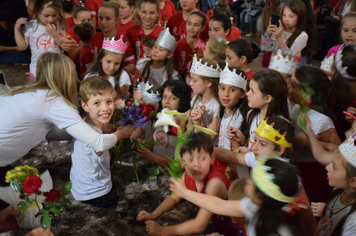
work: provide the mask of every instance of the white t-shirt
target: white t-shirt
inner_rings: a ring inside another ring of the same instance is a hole
[[[303,31],[304,32],[301,32],[299,36],[295,39],[290,48],[289,48],[293,56],[301,56],[301,51],[306,47],[308,39],[308,35]],[[292,33],[289,33],[283,30],[282,33],[282,37],[285,42],[286,42],[289,37],[290,37]]]
[[[59,47],[55,42],[53,38],[46,32],[46,26],[37,23],[37,20],[31,20],[25,27],[24,35],[29,38],[29,44],[31,51],[31,57],[30,70],[34,72],[36,72],[36,67],[37,61],[40,55],[45,52],[48,51],[52,52],[59,53],[61,52]],[[58,25],[57,23],[57,32],[61,34],[62,31]]]
[[[164,84],[164,82],[168,80],[169,79],[166,70],[166,66],[163,66],[163,67],[159,69],[154,69],[151,65],[150,69],[150,73],[148,77],[148,81],[155,86],[152,88],[156,88],[156,89]],[[142,76],[142,73],[146,64],[152,59],[148,58],[144,58],[142,59],[141,59],[137,62],[136,67],[140,72]],[[174,69],[171,80],[172,79],[177,80],[179,79],[178,74],[179,73],[175,70]]]
[[[47,97],[47,94],[51,92],[50,90],[36,90],[38,91],[17,94],[13,96],[0,96],[0,166],[5,166],[10,164],[24,156],[30,150],[42,141],[53,126],[54,125],[61,129],[83,121],[76,110],[70,106],[59,96]]]
[[[131,81],[130,76],[127,72],[123,70],[120,77],[119,82],[119,87],[126,85],[130,86],[131,85]],[[89,73],[85,75],[84,79],[85,79],[92,76],[97,76],[100,74],[96,73]],[[111,86],[115,87],[115,79],[112,75],[109,79],[109,82],[113,85]]]
[[[311,123],[311,127],[314,134],[317,135],[325,131],[335,127],[332,120],[327,116],[314,110],[310,110],[307,114],[309,118]],[[314,162],[316,161],[310,149],[302,147],[299,147],[294,149],[294,158],[296,162]],[[296,104],[292,107],[290,117],[294,124],[297,116],[300,109],[300,105]],[[303,132],[298,125],[296,125],[295,132],[297,133],[301,133]]]
[[[167,133],[164,132],[163,127],[164,126],[157,126],[153,134],[153,139],[154,141],[158,141],[158,143],[154,145],[153,149],[153,153],[159,156],[173,158],[175,153],[176,146],[177,140],[177,136],[175,135],[171,135]]]
[[[231,150],[230,140],[228,137],[228,135],[227,130],[229,126],[235,127],[235,128],[239,129],[241,124],[243,120],[243,118],[241,114],[239,108],[234,114],[227,118],[222,118],[220,125],[219,134],[219,141],[218,146],[226,149]]]
[[[75,140],[72,147],[72,153],[71,157],[72,161],[72,166],[70,172],[70,178],[72,182],[72,187],[71,191],[75,199],[79,201],[85,201],[97,198],[102,196],[110,192],[112,187],[110,167],[110,155],[108,150],[104,151],[102,155],[98,156],[93,149],[88,148],[85,144],[77,140]],[[89,124],[95,131],[101,134],[103,132],[98,128]]]
[[[202,118],[201,126],[204,127],[208,128],[208,127],[215,118],[218,117],[219,112],[220,108],[220,104],[219,103],[216,99],[212,99],[211,101],[205,104],[206,111]],[[198,105],[200,106],[204,105],[201,102],[201,98],[197,98],[199,99],[194,103],[196,96],[195,94],[191,100],[191,107],[194,108]]]
[[[250,236],[255,236],[256,234],[256,229],[255,231],[257,221],[257,217],[256,215],[259,209],[259,207],[254,203],[253,203],[251,199],[247,197],[245,197],[241,199],[240,204],[240,208],[241,212],[245,215],[246,221],[247,221],[246,234]],[[277,232],[281,235],[286,236],[291,236],[293,235],[291,231],[286,227],[282,225],[278,228]]]

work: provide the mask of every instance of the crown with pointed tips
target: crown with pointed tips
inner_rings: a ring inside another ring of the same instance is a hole
[[[285,135],[286,137],[287,132],[283,133],[285,134],[281,134],[280,135],[279,130],[274,129],[275,122],[270,125],[267,123],[267,119],[265,119],[261,121],[257,129],[256,130],[256,134],[257,134],[263,138],[264,138],[280,146],[285,146],[283,147],[289,148],[293,145],[292,144],[286,140]]]
[[[246,89],[246,77],[241,74],[243,73],[238,74],[236,73],[236,69],[233,69],[233,71],[230,71],[229,67],[228,69],[228,62],[226,62],[226,65],[224,69],[221,73],[220,75],[220,79],[219,83],[222,84],[227,84],[232,85],[238,87],[242,89]]]
[[[344,157],[347,161],[349,163],[354,167],[356,167],[356,132],[355,132],[346,140],[339,146],[339,150],[340,152]]]
[[[115,40],[114,36],[111,40],[109,38],[105,39],[105,37],[102,46],[102,48],[108,51],[120,54],[124,54],[128,46],[122,41],[123,35],[121,35],[120,39],[115,41]]]
[[[176,48],[177,44],[175,37],[171,35],[168,28],[164,29],[166,30],[161,31],[158,37],[155,42],[157,44],[160,46],[165,48],[171,52],[174,52]]]
[[[331,66],[334,61],[334,55],[332,55],[328,57],[325,57],[321,63],[320,69],[322,69],[323,70],[331,73]]]
[[[201,63],[202,59],[197,60],[197,56],[198,55],[194,54],[192,65],[190,71],[190,73],[193,73],[199,75],[213,78],[217,78],[220,77],[220,68],[217,64],[217,66],[218,67],[214,68],[214,65],[208,66],[207,63],[203,64]]]
[[[160,96],[158,92],[159,91],[153,92],[149,92],[146,90],[145,89],[142,93],[142,101],[147,104],[156,104],[160,102]]]
[[[152,88],[154,86],[150,84],[148,80],[145,84],[142,80],[142,82],[139,82],[135,88],[134,86],[133,92],[141,92],[146,91]]]
[[[298,65],[298,61],[292,56],[286,55],[285,57],[282,53],[282,50],[278,49],[277,53],[272,55],[269,66],[268,68],[274,70],[275,70],[283,74],[291,75],[294,74],[295,70],[296,70]]]
[[[341,75],[347,79],[354,80],[356,79],[356,77],[349,75],[347,71],[348,67],[346,65],[344,68],[343,63],[343,59],[342,61],[343,55],[343,50],[345,47],[346,46],[341,46],[343,47],[340,47],[335,56],[335,66],[337,70]]]

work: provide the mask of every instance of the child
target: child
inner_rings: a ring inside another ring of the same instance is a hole
[[[173,2],[168,0],[158,0],[160,7],[159,23],[158,24],[159,26],[166,27],[167,22],[170,17],[176,13],[175,7]]]
[[[185,173],[181,176],[181,181],[185,183],[183,185],[195,192],[204,193],[203,195],[212,195],[220,198],[227,199],[227,191],[231,183],[231,182],[223,173],[216,169],[213,169],[211,165],[213,160],[213,144],[209,135],[201,132],[190,134],[188,142],[184,144],[179,155],[186,161]],[[202,233],[208,225],[211,219],[217,227],[219,222],[221,227],[220,230],[225,230],[218,232],[226,235],[233,235],[234,231],[234,227],[231,222],[223,222],[226,218],[219,216],[213,216],[213,214],[202,208],[200,208],[196,218],[176,225],[163,227],[153,221],[166,212],[172,209],[176,204],[182,200],[178,195],[172,195],[166,199],[151,213],[142,210],[137,217],[137,221],[145,221],[147,233],[151,235],[180,235]]]
[[[63,13],[64,18],[66,19],[67,27],[66,29],[68,29],[72,27],[74,27],[74,19],[73,15],[74,5],[75,7],[73,0],[64,0],[66,1],[62,1],[62,5]]]
[[[130,72],[135,72],[135,60],[134,53],[129,40],[125,35],[118,34],[115,27],[119,20],[119,9],[116,3],[112,2],[105,2],[100,6],[99,11],[99,26],[101,31],[93,35],[92,40],[92,45],[95,55],[99,55],[98,54],[102,48],[103,40],[107,38],[115,38],[116,41],[122,38],[123,42],[127,45],[127,49],[125,52],[125,69]]]
[[[96,76],[98,75],[108,79],[115,89],[119,98],[125,98],[128,94],[128,90],[131,83],[130,76],[124,68],[124,54],[127,47],[123,41],[121,37],[118,41],[107,39],[103,41],[103,46],[96,59],[89,67],[85,74],[85,78],[92,76]]]
[[[177,62],[179,62],[179,68],[178,72],[184,79],[190,69],[192,62],[192,58],[195,52],[199,58],[203,57],[203,52],[205,48],[205,42],[200,39],[200,35],[203,31],[205,27],[206,19],[204,14],[198,11],[191,13],[188,17],[186,26],[187,32],[187,37],[181,39],[177,41],[177,47],[175,51],[174,56]]]
[[[145,133],[145,137],[147,137],[149,133],[154,133],[144,141],[148,141],[153,140],[159,143],[153,146],[153,151],[146,148],[138,151],[142,157],[149,159],[154,162],[162,166],[166,166],[174,156],[175,151],[176,147],[177,136],[176,128],[172,126],[168,133],[164,132],[163,127],[159,126],[150,131],[147,125],[147,128],[137,128],[133,135],[134,138],[137,138],[141,136],[144,131]],[[190,109],[190,88],[185,82],[177,80],[167,80],[163,85],[160,90],[160,95],[161,99],[158,110],[160,113],[164,109],[172,110],[176,110],[183,113]]]
[[[245,6],[246,9],[243,10],[240,15],[240,27],[243,32],[247,32],[247,28],[246,30],[245,25],[247,22],[249,25],[249,33],[245,35],[248,37],[252,37],[255,36],[256,30],[256,24],[257,18],[260,14],[264,5],[264,1],[258,0],[248,0],[250,1],[245,1],[245,3],[241,6]]]
[[[217,60],[216,61],[219,63],[220,66],[224,66],[225,65],[225,61],[226,55],[225,53],[227,41],[225,39],[217,37],[212,37],[207,41],[206,46],[203,54],[204,56],[204,58]]]
[[[100,6],[105,2],[102,0],[86,0],[84,4],[84,7],[88,8],[90,10],[92,17],[92,23],[96,30],[100,29],[99,28],[98,19],[98,13]]]
[[[172,79],[179,80],[178,72],[174,68],[174,59],[173,54],[177,45],[174,37],[170,34],[167,28],[161,32],[152,49],[152,58],[146,58],[140,59],[137,63],[137,68],[142,76],[145,80],[150,82],[155,87],[152,87],[156,89],[162,85],[166,81]]]
[[[295,169],[287,163],[277,159],[261,157],[252,172],[252,177],[248,179],[244,188],[246,197],[241,200],[235,201],[227,201],[216,197],[198,193],[189,190],[179,181],[170,178],[172,183],[170,186],[171,191],[175,192],[178,196],[186,199],[197,205],[214,213],[235,217],[245,217],[247,222],[246,233],[251,236],[258,235],[308,235],[305,231],[305,223],[302,219],[298,210],[298,200],[296,196],[298,189],[298,178]],[[295,211],[287,211],[293,207]]]
[[[204,58],[197,60],[196,54],[195,56],[194,54],[192,66],[190,72],[191,82],[190,80],[190,85],[194,94],[194,95],[191,101],[191,109],[189,113],[188,127],[192,124],[199,125],[210,129],[216,132],[218,132],[220,120],[218,116],[220,107],[218,92],[218,86],[220,74],[220,68],[217,62],[211,59]]]
[[[272,14],[276,14],[279,15],[280,13],[279,7],[280,3],[280,0],[267,0],[266,3],[266,4],[263,8],[262,12],[260,16],[257,20],[256,25],[256,40],[259,46],[260,44],[261,46],[261,35],[266,31],[269,24],[269,20],[270,20]]]
[[[133,0],[120,0],[118,1],[120,6],[119,9],[119,14],[120,22],[117,24],[116,29],[118,34],[121,34],[126,35],[127,30],[133,26],[132,22],[133,18],[133,13],[135,6],[135,1]]]
[[[159,4],[157,0],[140,0],[138,7],[138,13],[141,20],[141,24],[134,26],[127,30],[126,36],[130,39],[131,45],[135,54],[135,57],[137,61],[142,58],[151,57],[151,50],[153,46],[154,42],[158,37],[160,33],[164,28],[157,25],[157,20],[159,16]]]
[[[228,16],[227,16],[223,14],[215,14],[217,15],[213,15],[209,21],[209,38],[214,37],[222,38],[226,41],[231,32],[232,27],[231,22],[231,21]]]
[[[222,25],[224,29],[228,28],[228,24],[225,19],[227,18],[223,17],[217,17],[218,14],[222,14],[228,17],[229,22],[230,20],[231,27],[231,31],[226,39],[227,41],[231,41],[238,38],[241,38],[241,33],[240,29],[235,26],[234,26],[232,21],[234,18],[232,14],[231,15],[231,11],[228,0],[219,0],[214,8],[213,12],[214,16],[210,19],[209,24],[210,25],[211,20],[220,22]],[[218,37],[222,37],[224,36],[220,36]]]
[[[228,62],[231,68],[232,67],[238,67],[243,71],[244,71],[249,81],[252,78],[253,74],[252,69],[251,71],[250,64],[251,64],[253,59],[257,57],[260,51],[259,47],[253,42],[250,41],[246,39],[236,39],[230,42],[229,42],[227,46],[226,47],[226,62]]]
[[[308,36],[305,32],[306,24],[306,8],[304,3],[300,0],[289,0],[282,9],[282,20],[279,20],[279,27],[270,23],[265,34],[262,37],[262,42],[261,49],[265,51],[271,51],[276,52],[278,48],[281,49],[284,55],[291,55],[295,56],[299,63],[301,60],[301,52],[307,44]]]
[[[74,29],[75,34],[78,35],[78,36],[82,43],[82,47],[81,48],[79,57],[80,69],[80,78],[83,78],[85,73],[89,66],[92,61],[93,61],[94,55],[92,48],[91,40],[92,36],[95,32],[95,30],[91,23],[92,22],[85,22],[75,26]]]
[[[171,16],[168,20],[166,27],[169,28],[170,32],[174,37],[175,35],[176,40],[179,40],[186,37],[187,35],[186,26],[186,22],[188,18],[189,15],[193,12],[194,12],[198,11],[205,15],[206,21],[207,22],[209,22],[209,17],[198,9],[196,8],[196,4],[199,0],[180,0],[180,5],[182,9],[182,10]],[[209,37],[208,34],[208,28],[206,24],[204,30],[200,36],[201,40],[202,39],[205,43]]]
[[[282,50],[278,49],[276,53],[271,56],[270,61],[268,68],[269,69],[277,71],[282,75],[286,82],[289,89],[293,88],[292,87],[292,83],[291,80],[292,76],[295,72],[298,66],[298,63],[295,57],[288,55],[284,55],[282,54]],[[291,105],[291,103],[288,104]],[[290,105],[289,108],[291,108]]]
[[[334,91],[333,88],[332,83],[321,69],[310,66],[303,66],[298,68],[292,78],[292,87],[289,92],[290,101],[296,104],[292,109],[291,116],[291,120],[296,120],[296,117],[300,110],[304,109],[305,104],[301,103],[303,98],[300,94],[301,90],[310,97],[308,108],[310,109],[307,113],[311,121],[311,126],[313,130],[314,134],[318,136],[319,141],[324,142],[325,145],[332,144],[339,145],[341,142],[336,131],[333,121],[334,117],[332,100]],[[294,159],[301,174],[308,198],[313,202],[325,202],[330,190],[326,180],[326,173],[323,166],[317,163],[312,153],[311,153],[309,144],[299,128],[296,128],[297,135],[294,141],[295,148],[294,153]],[[313,90],[313,94],[307,93],[311,89]]]
[[[115,188],[111,181],[110,164],[110,155],[108,150],[100,152],[96,152],[88,147],[78,140],[74,140],[71,157],[72,161],[72,165],[70,173],[70,178],[72,182],[72,186],[71,191],[75,200],[95,206],[112,209],[116,208],[118,201]],[[86,123],[98,133],[102,133],[102,126],[110,122],[110,120],[115,110],[114,102],[115,90],[107,79],[97,76],[86,78],[80,85],[81,105],[87,115],[85,119]],[[121,126],[118,128],[124,131],[127,127]],[[122,133],[127,136],[129,130]]]
[[[36,81],[36,66],[37,60],[42,53],[48,51],[60,53],[60,48],[65,38],[66,23],[62,13],[61,4],[61,0],[38,0],[35,2],[33,19],[29,23],[26,18],[19,18],[16,22],[14,30],[15,32],[15,38],[19,51],[25,50],[29,44],[31,51],[31,55],[30,73],[26,83],[32,83]],[[24,34],[21,31],[21,26],[26,23]]]

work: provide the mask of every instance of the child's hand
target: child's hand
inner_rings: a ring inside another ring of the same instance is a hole
[[[27,234],[25,235],[28,236],[54,236],[54,235],[51,231],[49,226],[45,231],[43,228],[39,227],[37,227]]]
[[[142,222],[148,220],[153,220],[154,218],[151,213],[149,213],[146,211],[140,211],[136,219],[138,222]]]
[[[306,114],[302,113],[301,112],[297,118],[297,123],[300,128],[308,135],[309,135],[313,132],[311,128],[311,123],[309,118]],[[304,122],[304,120],[307,122],[306,127],[302,127],[301,122]]]
[[[352,115],[356,116],[356,108],[352,107],[348,107],[347,112],[351,113]],[[345,119],[349,122],[351,123],[355,120],[350,116],[348,115],[346,115]]]
[[[137,151],[140,155],[142,158],[146,159],[150,159],[150,160],[152,159],[151,156],[153,154],[152,151],[147,148],[142,148],[144,149],[138,149]]]
[[[251,151],[249,148],[245,147],[240,147],[239,150],[240,153],[246,153]]]
[[[61,48],[65,51],[70,52],[76,49],[76,41],[70,36],[72,35],[66,35],[64,41],[62,43]]]
[[[115,133],[119,136],[116,137],[120,137],[118,139],[118,141],[122,139],[125,139],[131,137],[134,130],[132,127],[132,125],[125,125],[123,126],[119,126],[116,131]]]
[[[321,217],[323,211],[326,204],[322,202],[311,202],[311,206],[312,212],[314,217]]]
[[[184,195],[184,191],[187,190],[186,186],[180,181],[182,180],[177,180],[172,177],[169,179],[171,183],[170,186],[170,191],[174,192],[177,195],[182,198],[184,198],[183,195]]]
[[[104,124],[102,125],[102,129],[103,133],[109,133],[109,134],[115,131],[116,127],[116,126],[110,123],[106,124]]]
[[[20,30],[22,25],[27,24],[28,22],[27,18],[21,17],[23,18],[20,18],[16,21],[14,29],[16,30]]]
[[[245,143],[246,139],[246,137],[242,134],[241,130],[238,129],[234,127],[230,126],[229,126],[227,130],[229,140],[233,140],[237,142],[241,145],[243,145]]]
[[[58,33],[55,25],[53,24],[47,23],[46,30],[47,33],[54,38],[58,36]]]
[[[145,222],[146,226],[146,232],[150,235],[162,235],[162,233],[163,227],[156,222],[151,220]]]
[[[192,111],[191,113],[191,117],[193,122],[193,124],[197,125],[201,125],[201,119],[205,113],[206,111],[205,105],[199,106],[201,105],[197,105]]]

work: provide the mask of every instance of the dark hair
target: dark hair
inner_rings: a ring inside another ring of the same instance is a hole
[[[260,71],[253,75],[250,81],[255,81],[259,86],[260,91],[265,95],[269,95],[272,97],[272,101],[269,104],[267,110],[266,117],[282,116],[288,120],[290,120],[288,109],[287,99],[288,95],[288,89],[287,84],[285,80],[279,72],[269,69],[267,70]],[[243,122],[243,126],[241,130],[247,138],[249,135],[249,131],[252,121],[255,116],[259,114],[260,110],[259,108],[253,108],[246,119],[247,119],[247,122]]]
[[[311,88],[315,94],[311,94],[312,108],[317,111],[322,113],[329,117],[335,122],[333,111],[333,107],[334,89],[332,82],[328,78],[327,74],[321,69],[313,66],[308,65],[304,65],[296,69],[295,74],[296,79],[300,82],[300,88],[306,92],[309,91],[306,89]]]
[[[301,1],[305,4],[306,10],[306,18],[307,26],[305,29],[305,31],[308,36],[307,44],[305,48],[302,50],[302,54],[305,55],[311,55],[315,41],[316,23],[316,18],[313,10],[311,5],[311,1],[309,0],[303,0]]]
[[[211,137],[209,135],[202,132],[198,132],[196,133],[192,132],[188,137],[188,141],[184,144],[183,145],[180,151],[180,155],[183,156],[183,154],[187,152],[191,154],[192,152],[196,150],[199,152],[203,150],[207,152],[211,155],[213,154],[214,148],[213,141]]]
[[[192,12],[188,17],[189,19],[189,16],[194,15],[196,15],[202,18],[202,26],[205,26],[206,22],[206,18],[204,14],[198,11],[194,11],[196,12]]]
[[[125,0],[126,3],[127,1],[127,3],[130,7],[135,6],[135,0]]]
[[[282,15],[285,8],[286,7],[290,8],[290,9],[293,13],[297,15],[298,19],[297,20],[297,24],[295,28],[295,30],[286,41],[286,45],[290,48],[294,41],[302,32],[306,30],[306,8],[304,3],[300,0],[289,0],[284,6],[282,9]],[[282,23],[283,25],[283,20]]]
[[[92,36],[95,32],[95,30],[92,24],[88,22],[83,22],[83,23],[75,25],[74,28],[74,33],[78,36],[81,41],[86,42],[91,40]]]
[[[62,0],[62,4],[63,10],[65,13],[72,13],[73,7],[74,7],[74,3],[73,0]]]
[[[179,104],[178,112],[185,112],[189,110],[190,108],[190,100],[191,90],[189,86],[184,82],[179,80],[167,80],[161,87],[159,91],[161,99],[162,97],[163,99],[163,95],[165,88],[170,89],[172,94],[178,98],[180,99]],[[158,111],[162,111],[162,104],[160,101]]]
[[[216,14],[216,15],[214,14],[210,19],[210,21],[216,21],[221,23],[224,30],[225,31],[229,30],[229,32],[227,36],[229,36],[231,32],[232,28],[231,22],[230,18],[226,15],[222,14]]]
[[[229,48],[239,57],[245,56],[247,61],[247,63],[251,63],[253,59],[257,57],[261,50],[259,48],[257,44],[249,40],[240,38],[242,39],[235,39],[228,43],[227,47]]]
[[[76,18],[77,18],[77,16],[80,12],[84,12],[85,11],[90,13],[90,10],[88,8],[81,6],[79,6],[75,8],[73,12],[73,17]]]
[[[223,14],[230,17],[231,15],[231,10],[229,5],[229,1],[227,0],[221,0],[217,1],[215,6],[213,10],[213,13],[214,15],[219,14]]]
[[[256,217],[256,223],[255,228],[256,232],[256,236],[271,235],[279,235],[278,229],[282,226],[289,228],[293,235],[307,235],[302,233],[301,232],[300,223],[302,222],[300,217],[299,212],[292,216],[287,215],[282,209],[287,203],[276,200],[270,197],[256,186],[256,190],[255,191],[258,198],[262,200],[262,203],[258,211],[254,217]],[[297,172],[295,168],[288,163],[280,160],[275,159],[271,159],[266,161],[265,166],[272,168],[267,172],[274,176],[273,182],[280,187],[280,190],[285,196],[292,197],[296,195],[299,189]]]
[[[139,5],[138,3],[138,7],[140,10],[143,3],[148,3],[153,4],[157,6],[157,10],[158,14],[160,11],[159,2],[157,0],[140,0]]]
[[[99,9],[103,7],[106,8],[108,8],[114,10],[115,14],[115,17],[118,18],[119,16],[119,8],[118,3],[114,2],[104,2],[104,3],[100,5]]]

